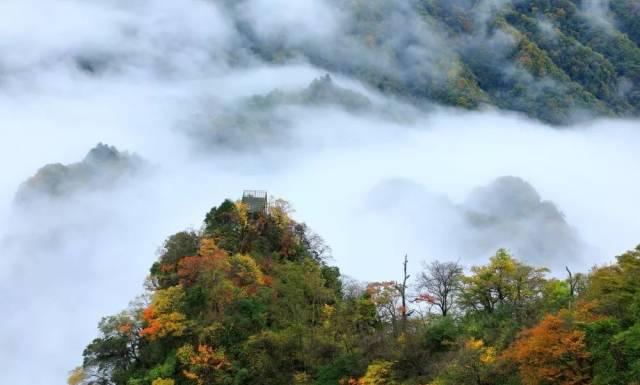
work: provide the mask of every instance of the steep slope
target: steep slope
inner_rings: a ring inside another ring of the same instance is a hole
[[[566,0],[558,1],[530,0],[524,1],[414,0],[401,2],[328,0],[315,2],[334,9],[338,25],[333,33],[327,36],[293,39],[283,31],[274,32],[262,26],[259,15],[249,16],[256,6],[246,1],[229,6],[250,49],[262,59],[276,63],[285,63],[302,57],[321,68],[355,77],[382,92],[419,105],[432,102],[474,109],[487,105],[521,112],[550,123],[564,124],[594,116],[636,116],[640,111],[639,87],[640,81],[640,50],[637,39],[637,23],[633,17],[639,8],[636,0],[621,0],[605,3],[605,8],[594,9],[590,2]]]

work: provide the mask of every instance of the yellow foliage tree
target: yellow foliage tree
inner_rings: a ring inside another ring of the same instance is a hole
[[[181,284],[164,289],[158,290],[153,295],[152,303],[143,313],[143,318],[148,325],[140,332],[140,336],[144,336],[152,340],[161,337],[170,335],[175,336],[181,336],[187,328],[187,320],[185,315],[180,311],[184,303],[185,293]]]
[[[78,367],[71,371],[69,376],[67,380],[68,385],[78,385],[82,383],[86,377],[86,375],[82,367]]]
[[[254,285],[260,285],[264,284],[264,276],[260,268],[256,262],[251,256],[243,254],[236,254],[231,259],[231,272],[235,285],[242,287]]]
[[[396,383],[393,378],[393,362],[387,361],[373,361],[367,368],[365,375],[359,380],[358,385],[395,385]]]
[[[159,378],[154,380],[153,379],[152,385],[175,385],[175,380],[171,379],[167,379]]]

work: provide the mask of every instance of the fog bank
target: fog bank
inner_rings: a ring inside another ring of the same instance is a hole
[[[39,385],[64,383],[68,371],[80,363],[83,348],[95,335],[99,317],[117,312],[138,295],[157,248],[168,235],[186,228],[199,228],[205,213],[226,198],[239,199],[243,189],[264,189],[293,203],[296,219],[307,222],[333,249],[334,263],[346,274],[361,280],[399,279],[402,258],[407,252],[414,272],[423,260],[460,260],[464,265],[485,262],[497,246],[518,249],[516,257],[560,271],[566,263],[576,272],[607,261],[640,241],[640,218],[634,210],[640,191],[635,165],[640,164],[638,121],[601,120],[559,130],[515,114],[489,109],[473,112],[431,106],[422,110],[373,91],[354,79],[332,72],[334,85],[344,91],[314,99],[308,92],[311,83],[328,73],[299,58],[275,66],[254,55],[224,3],[192,0],[173,5],[161,0],[52,1],[12,0],[0,4],[0,263],[0,307],[7,310],[0,329],[0,360],[5,363],[0,383]],[[55,199],[45,196],[24,207],[13,200],[20,185],[47,163],[77,163],[100,141],[137,154],[149,164],[149,169],[119,183],[106,183]],[[246,1],[241,14],[249,20],[264,17],[255,27],[266,40],[302,31],[290,44],[319,44],[342,27],[336,24],[318,34],[298,28],[300,22],[342,21],[317,1],[304,1],[283,15],[265,12],[266,1]],[[490,188],[479,205],[473,203],[474,192],[503,176],[515,176],[527,182],[541,200],[533,199],[534,212],[547,200],[557,208],[552,223],[526,213],[516,220],[519,231],[515,239],[499,210],[501,200],[514,198]],[[478,230],[466,215],[483,209],[494,195],[501,197],[487,216],[497,216],[498,225]],[[259,114],[246,106],[251,97],[270,95],[282,95],[259,107]],[[410,62],[434,64],[427,52],[418,51],[406,58]],[[571,235],[560,241],[546,227],[559,226]],[[351,99],[369,101],[365,108],[352,108]],[[522,244],[531,233],[542,246]],[[218,123],[223,112],[232,118],[228,124]],[[317,11],[321,18],[296,18]],[[220,138],[232,138],[239,146],[231,146]]]

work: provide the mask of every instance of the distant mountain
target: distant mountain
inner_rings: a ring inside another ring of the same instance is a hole
[[[285,90],[276,89],[264,94],[254,95],[241,100],[238,104],[223,107],[216,111],[211,112],[212,118],[204,125],[195,125],[186,130],[193,137],[195,142],[204,147],[216,146],[226,149],[243,149],[257,147],[266,143],[277,144],[287,141],[288,128],[292,125],[290,114],[281,113],[283,109],[300,107],[315,108],[335,107],[354,114],[365,113],[376,113],[383,118],[393,118],[392,111],[384,106],[377,105],[362,93],[338,85],[328,74],[313,80],[307,87],[291,90]]]
[[[432,102],[472,109],[488,105],[520,112],[552,124],[565,124],[596,116],[637,116],[640,110],[640,6],[637,0],[618,0],[599,2],[584,0],[537,0],[515,1],[463,0],[358,1],[326,0],[334,12],[332,18],[340,21],[332,34],[307,36],[302,31],[293,37],[294,31],[277,29],[262,19],[249,2],[240,1],[228,6],[248,47],[262,59],[276,63],[299,60],[301,56],[318,67],[355,77],[384,93],[420,105]]]
[[[385,181],[374,188],[369,195],[367,204],[385,211],[385,217],[399,218],[399,223],[407,222],[409,228],[417,228],[424,234],[425,242],[432,246],[436,243],[446,245],[450,252],[467,256],[483,256],[499,248],[505,248],[531,263],[556,266],[558,261],[574,260],[579,257],[585,246],[574,229],[566,220],[563,214],[553,202],[542,199],[534,187],[523,179],[512,176],[502,176],[484,186],[474,189],[461,204],[456,204],[444,196],[436,195],[417,183],[403,179],[393,179]]]
[[[329,74],[313,80],[308,87],[300,91],[286,92],[275,90],[265,95],[257,95],[249,99],[247,103],[256,109],[267,109],[276,107],[282,105],[335,105],[351,111],[359,111],[366,110],[372,107],[371,101],[365,96],[359,93],[346,88],[341,87],[334,83]]]
[[[547,260],[561,258],[570,259],[579,254],[582,244],[574,230],[566,221],[564,215],[553,202],[543,200],[531,184],[518,177],[508,176],[498,178],[488,185],[474,190],[463,204],[467,221],[473,229],[474,235],[473,239],[474,247],[490,250],[499,245],[526,256],[538,263],[549,263]]]
[[[145,161],[137,155],[118,151],[116,147],[100,143],[89,152],[82,161],[67,165],[56,163],[47,165],[38,170],[36,174],[23,183],[16,194],[16,202],[24,203],[41,198],[62,198],[71,196],[78,192],[112,188],[124,177],[133,175],[142,170],[146,165]]]

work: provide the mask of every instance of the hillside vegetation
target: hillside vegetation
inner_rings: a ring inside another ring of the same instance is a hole
[[[284,32],[261,36],[262,28],[255,26],[256,20],[245,17],[243,0],[230,6],[242,33],[246,45],[261,58],[276,63],[285,63],[302,57],[320,68],[354,77],[382,92],[421,105],[431,102],[474,109],[487,105],[520,112],[553,124],[564,124],[592,116],[636,116],[640,111],[640,3],[636,0],[616,0],[601,2],[570,0],[491,1],[487,0],[414,0],[397,2],[385,0],[358,1],[326,0],[343,21],[335,35],[325,39],[293,38]]]
[[[518,384],[527,385],[638,384],[640,368],[640,247],[617,257],[616,263],[598,267],[586,274],[568,272],[567,279],[549,278],[547,269],[530,266],[501,248],[483,264],[466,269],[455,262],[430,262],[416,278],[405,275],[389,276],[389,281],[360,284],[341,276],[338,269],[328,264],[329,249],[318,235],[290,217],[286,201],[272,201],[267,213],[251,214],[242,203],[227,200],[207,213],[202,230],[178,232],[168,238],[146,282],[147,292],[121,313],[104,318],[99,325],[100,335],[86,347],[82,365],[70,373],[69,384],[114,385],[189,385],[248,384],[279,385],[411,385]]]

